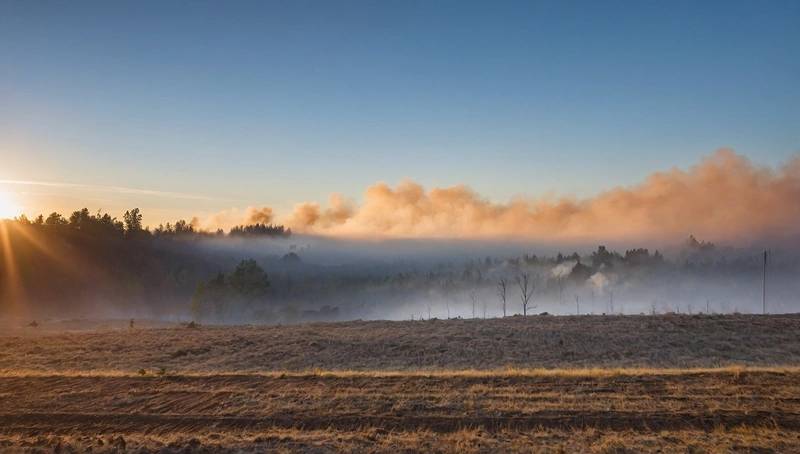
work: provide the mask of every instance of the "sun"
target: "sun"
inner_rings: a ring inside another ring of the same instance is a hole
[[[13,199],[11,195],[5,192],[0,191],[0,219],[10,219],[20,215],[21,209],[17,203]]]

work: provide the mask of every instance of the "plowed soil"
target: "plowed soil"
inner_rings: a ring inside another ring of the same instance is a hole
[[[399,323],[361,322],[284,327],[170,328],[14,335],[0,338],[0,450],[62,452],[253,452],[276,451],[329,452],[533,452],[800,452],[800,370],[792,360],[798,349],[798,332],[764,332],[754,338],[750,335],[772,320],[776,328],[797,327],[795,316],[755,317],[748,326],[745,317],[687,317],[617,318],[606,322],[583,327],[608,343],[586,346],[587,351],[610,351],[621,344],[613,335],[623,330],[618,324],[642,323],[646,330],[627,334],[651,340],[651,331],[665,333],[664,343],[676,332],[698,331],[712,345],[744,344],[724,354],[749,358],[749,366],[718,367],[722,353],[699,349],[714,358],[691,357],[691,349],[679,348],[658,352],[649,363],[640,344],[627,347],[638,369],[615,369],[630,363],[623,354],[619,362],[579,355],[581,369],[536,370],[558,356],[538,350],[512,355],[511,367],[486,368],[497,361],[460,358],[449,368],[444,358],[465,348],[459,344],[452,353],[428,344],[437,324],[447,336],[463,337],[483,355],[492,348],[509,348],[507,337],[495,337],[504,320]],[[546,323],[589,323],[593,318],[533,318],[505,322],[515,339],[519,329],[537,336],[554,335]],[[361,337],[354,350],[361,357],[337,364],[319,353],[327,349],[330,358],[338,358],[349,340]],[[580,327],[569,326],[549,345],[553,348],[577,342],[571,337]],[[414,368],[415,357],[433,351],[435,367]],[[316,370],[282,365],[307,363],[306,354],[325,368]],[[781,336],[785,343],[765,348],[761,341]],[[415,341],[410,328],[423,327],[420,340]],[[369,338],[374,346],[371,355],[363,352]],[[271,356],[278,344],[285,357]],[[682,361],[705,369],[679,367]],[[704,323],[713,328],[705,332],[696,327]],[[196,351],[174,355],[192,346]],[[411,337],[400,340],[400,331]]]

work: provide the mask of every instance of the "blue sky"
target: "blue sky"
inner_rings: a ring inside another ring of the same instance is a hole
[[[653,171],[688,166],[721,147],[730,147],[759,163],[777,165],[800,151],[800,1],[636,2],[376,2],[36,2],[0,1],[0,180],[27,180],[86,184],[88,188],[2,184],[26,209],[44,211],[88,206],[113,211],[135,204],[159,219],[257,204],[285,210],[298,201],[323,200],[333,191],[355,198],[376,180],[394,184],[407,177],[430,187],[465,183],[492,200],[504,201],[515,195],[567,194],[587,196],[616,185],[634,184]],[[173,196],[102,189],[110,186],[169,192]],[[175,197],[175,193],[210,197]]]

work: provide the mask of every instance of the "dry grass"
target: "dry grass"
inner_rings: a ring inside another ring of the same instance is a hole
[[[490,370],[480,370],[476,369],[456,370],[445,369],[437,370],[333,370],[315,369],[303,371],[268,371],[248,372],[226,371],[211,372],[185,371],[179,373],[163,372],[165,376],[200,377],[237,377],[248,376],[270,378],[287,378],[328,377],[343,378],[366,377],[378,378],[389,377],[568,377],[583,377],[644,376],[662,375],[683,376],[701,374],[714,374],[736,376],[742,373],[800,374],[800,366],[758,366],[733,365],[724,367],[684,368],[659,368],[647,367],[625,368],[578,368],[572,369],[520,368],[512,367]],[[133,372],[121,370],[65,370],[53,371],[17,369],[15,370],[0,370],[0,378],[5,377],[126,377],[159,376],[160,370],[148,370]]]
[[[0,336],[0,451],[119,452],[123,451],[204,452],[531,452],[621,453],[626,452],[800,452],[800,374],[798,317],[686,317],[588,317],[404,323],[362,322],[281,327],[217,327],[34,333]],[[587,339],[593,340],[571,362],[556,358]],[[612,356],[620,347],[629,353]],[[557,338],[542,346],[559,329]]]
[[[510,317],[505,319],[398,322],[370,322],[322,323],[294,326],[205,327],[189,329],[179,325],[171,328],[135,329],[120,328],[95,331],[56,331],[43,322],[41,327],[0,332],[0,370],[84,371],[93,370],[135,371],[162,367],[171,372],[244,372],[330,370],[370,370],[417,371],[450,369],[459,370],[484,370],[546,368],[696,368],[738,365],[767,366],[800,364],[800,315],[748,316],[685,316],[655,316]]]
[[[593,429],[510,431],[489,432],[478,429],[467,429],[444,435],[426,431],[395,432],[367,429],[355,431],[276,429],[263,432],[241,432],[233,435],[213,432],[202,435],[178,432],[166,437],[141,434],[53,435],[0,435],[0,452],[92,452],[99,453],[144,452],[176,453],[197,452],[229,453],[296,452],[411,453],[420,452],[443,453],[492,453],[499,452],[522,453],[582,453],[595,454],[661,452],[666,454],[751,452],[760,453],[783,453],[798,452],[800,445],[797,433],[767,428],[744,428],[708,432],[692,430],[671,431],[666,433],[627,431],[601,433]]]
[[[429,440],[431,451],[518,450],[538,431],[543,446],[557,446],[570,430],[586,430],[587,437],[577,446],[593,451],[612,452],[621,442],[628,447],[630,439],[675,448],[683,439],[674,434],[713,433],[706,445],[733,438],[750,446],[790,446],[800,449],[800,370],[790,369],[739,369],[635,374],[632,370],[622,374],[523,374],[457,373],[439,374],[391,373],[248,374],[232,375],[199,374],[153,377],[125,375],[0,376],[0,435],[28,440],[31,435],[54,437],[118,436],[167,443],[179,437],[212,440],[211,436],[230,439],[233,446],[243,446],[245,434],[270,438],[278,446],[290,447],[313,434],[329,433],[334,439],[323,441],[329,449],[365,450],[365,434],[373,434],[375,443],[406,449],[421,440]],[[780,440],[763,438],[761,430],[781,434]],[[283,441],[276,434],[295,434]]]

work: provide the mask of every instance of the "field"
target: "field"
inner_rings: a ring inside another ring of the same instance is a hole
[[[133,330],[121,322],[43,322],[36,329],[9,322],[0,338],[0,451],[154,451],[177,452],[349,451],[364,452],[430,451],[453,452],[541,451],[564,452],[800,452],[800,354],[800,316],[673,316],[513,317],[505,319],[396,322],[355,322],[275,327],[196,327],[138,322]]]

